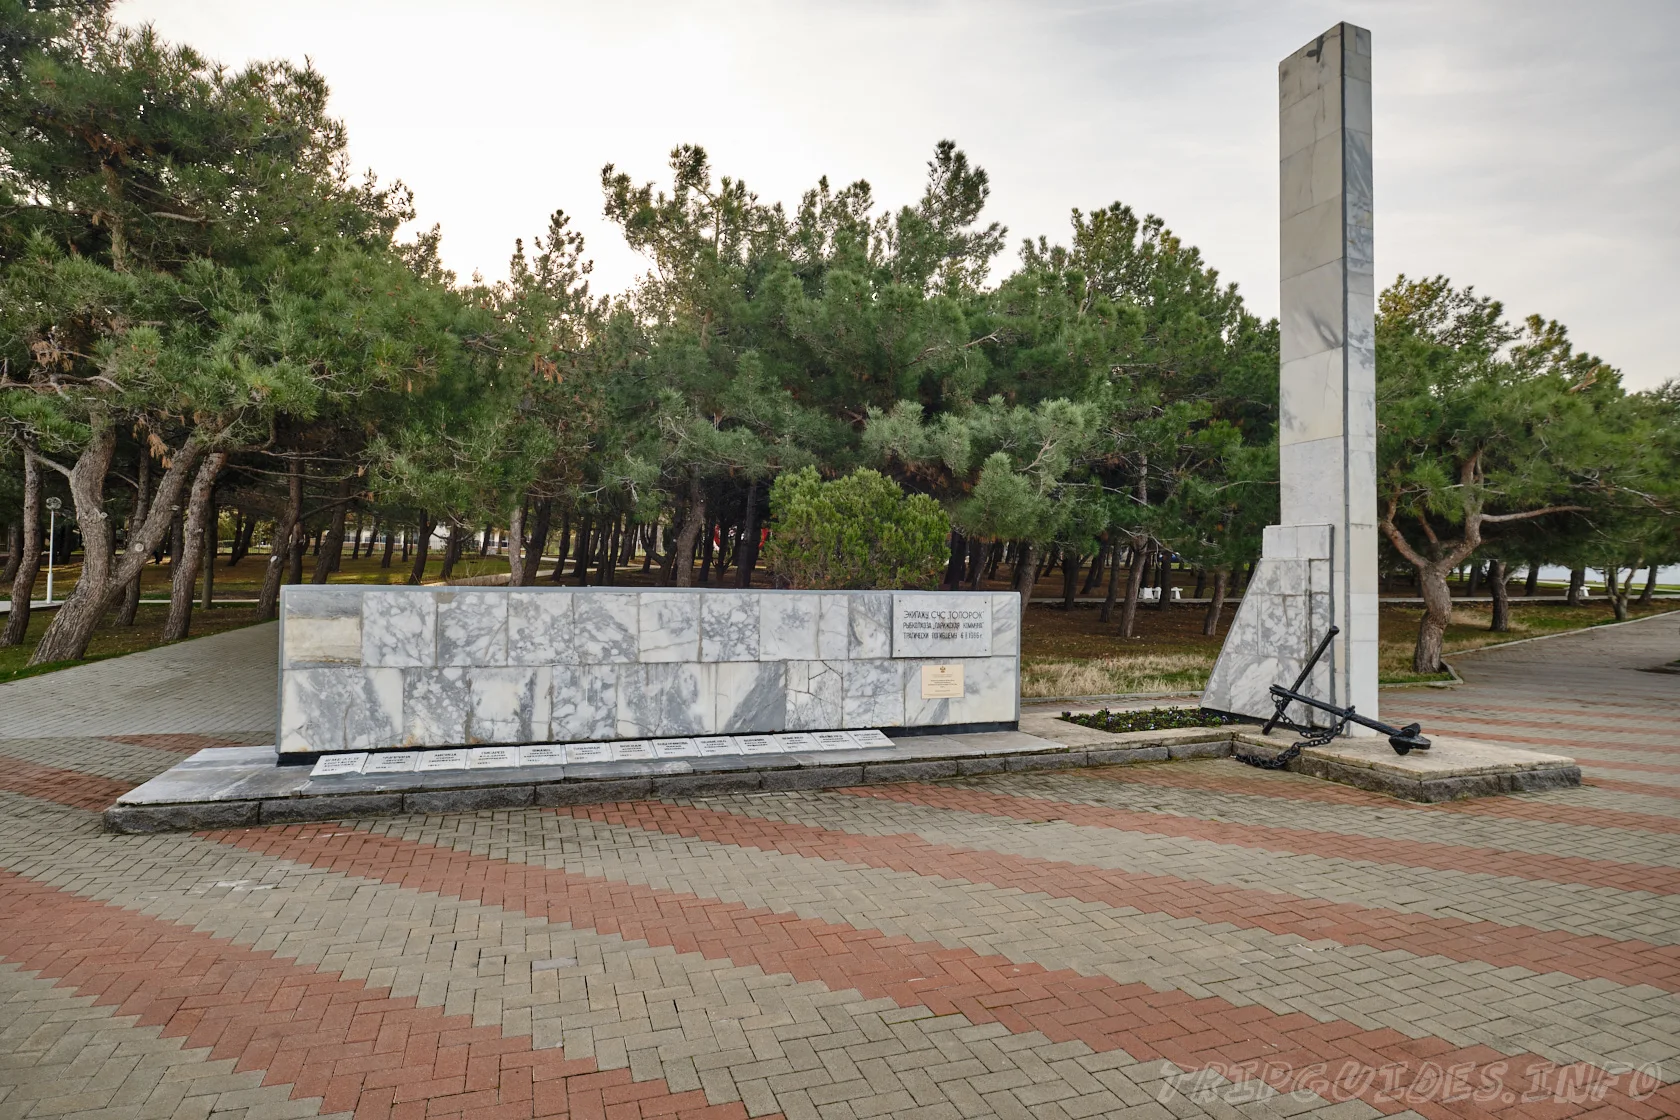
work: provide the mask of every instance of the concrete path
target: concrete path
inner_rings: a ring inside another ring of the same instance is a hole
[[[273,628],[254,628],[0,688],[0,1117],[748,1117],[1325,1117],[1659,1117],[1680,1112],[1680,677],[1639,671],[1680,655],[1680,620],[1669,618],[1460,658],[1467,687],[1387,692],[1387,714],[1420,717],[1428,729],[1568,748],[1589,763],[1586,788],[1426,807],[1225,760],[1054,773],[1018,772],[944,783],[132,837],[102,834],[97,813],[119,791],[219,735],[265,732],[273,719]]]

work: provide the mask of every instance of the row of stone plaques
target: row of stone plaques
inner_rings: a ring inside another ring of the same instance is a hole
[[[894,743],[877,728],[852,731],[837,730],[769,735],[688,737],[596,743],[543,744],[415,751],[353,752],[323,756],[315,765],[311,777],[362,775],[369,776],[618,762],[648,762],[703,757],[757,756],[816,751],[892,748]]]
[[[874,659],[897,657],[975,657],[1018,652],[1019,598],[1013,593],[622,591],[584,589],[392,590],[287,587],[282,601],[282,669],[353,665],[390,668]]]
[[[922,668],[948,663],[925,659],[817,660],[701,664],[679,663],[426,668],[346,667],[295,669],[283,673],[279,748],[282,753],[372,750],[400,747],[624,739],[857,728],[1007,722],[1018,719],[1018,658],[1011,656],[962,659],[961,696],[926,696]]]

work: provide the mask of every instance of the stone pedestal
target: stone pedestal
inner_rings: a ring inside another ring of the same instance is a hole
[[[1331,622],[1339,628],[1324,680],[1311,682],[1313,694],[1377,717],[1377,601],[1375,372],[1371,138],[1371,49],[1369,32],[1343,22],[1280,63],[1280,525],[1267,530],[1264,554],[1203,700],[1207,707],[1265,717],[1273,710],[1263,686],[1290,681]],[[1318,603],[1323,594],[1328,614],[1298,608],[1298,602]]]

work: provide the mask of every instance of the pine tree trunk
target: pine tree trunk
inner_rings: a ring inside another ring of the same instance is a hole
[[[1628,599],[1631,592],[1631,586],[1635,569],[1631,567],[1626,580],[1622,580],[1616,568],[1607,568],[1606,577],[1607,592],[1611,602],[1616,621],[1621,622],[1629,621]]]
[[[1064,546],[1062,559],[1063,577],[1063,607],[1065,611],[1072,611],[1075,607],[1079,574],[1082,558],[1076,549]]]
[[[234,546],[237,550],[237,558],[229,561],[230,567],[247,556],[250,552],[254,535],[258,523],[258,519],[254,511],[243,515],[240,532]]]
[[[758,479],[753,479],[749,485],[741,542],[741,558],[737,567],[736,585],[741,588],[749,588],[759,555],[761,534],[758,523]]]
[[[161,637],[163,641],[180,641],[188,636],[193,607],[194,586],[203,557],[207,519],[211,508],[215,481],[228,456],[226,452],[215,452],[205,458],[198,468],[188,499],[182,523],[182,560],[172,568],[170,608]]]
[[[535,509],[527,560],[522,570],[521,586],[531,586],[535,584],[550,532],[552,507],[552,501],[545,498],[538,502]]]
[[[967,552],[967,542],[962,534],[954,530],[948,536],[948,562],[940,585],[956,591],[962,580]]]
[[[207,611],[212,609],[214,593],[214,563],[219,550],[219,511],[212,492],[211,501],[204,536],[204,557],[201,567],[201,583],[202,587],[201,608]]]
[[[983,577],[987,552],[987,544],[983,539],[976,537],[970,541],[966,580],[969,591],[978,590]]]
[[[1536,596],[1540,565],[1536,563],[1530,563],[1528,568],[1525,586],[1525,596],[1530,597]]]
[[[323,531],[318,545],[311,580],[312,585],[325,585],[338,566],[342,551],[350,498],[354,491],[354,477],[348,477],[340,481],[337,498],[328,525]]]
[[[387,522],[385,529],[385,535],[383,551],[380,565],[381,569],[391,569],[396,542],[396,534]]]
[[[1227,592],[1229,580],[1229,570],[1223,566],[1214,571],[1212,595],[1204,617],[1203,632],[1205,636],[1211,637],[1216,636]]]
[[[1647,580],[1638,601],[1641,606],[1651,606],[1654,602],[1654,596],[1658,583],[1658,564],[1653,561],[1650,565]]]
[[[1478,594],[1482,580],[1482,564],[1479,560],[1474,562],[1470,565],[1465,597],[1473,597]]]
[[[550,580],[556,584],[561,583],[566,563],[571,547],[571,538],[570,509],[562,512],[562,522],[557,550],[557,559]]]
[[[150,466],[151,456],[144,446],[139,453],[136,472],[136,499],[126,527],[124,554],[125,558],[135,545],[137,531],[149,512],[150,495]],[[127,627],[134,625],[140,600],[142,575],[138,574],[122,590],[115,621],[118,626]]]
[[[714,555],[715,524],[709,520],[705,524],[700,548],[701,564],[699,579],[700,586],[710,585],[710,572]]]
[[[1451,620],[1452,600],[1447,580],[1449,570],[1434,564],[1418,569],[1420,590],[1424,601],[1414,658],[1414,673],[1440,673],[1445,630]]]
[[[1144,574],[1153,561],[1154,552],[1152,544],[1133,542],[1133,556],[1128,577],[1121,619],[1121,636],[1127,638],[1134,637],[1139,594],[1143,585]]]
[[[620,516],[614,513],[598,534],[598,550],[595,560],[598,583],[604,586],[611,586],[615,584],[616,572],[613,562],[614,556],[614,544],[619,530]]]
[[[454,568],[465,546],[464,534],[459,526],[452,524],[446,537],[445,551],[439,576],[446,584],[452,577]]]
[[[1113,554],[1110,559],[1105,597],[1099,616],[1101,622],[1106,623],[1112,621],[1113,611],[1119,595],[1120,565],[1120,551],[1122,546],[1116,533],[1116,538],[1110,547]]]
[[[424,579],[431,538],[435,529],[435,525],[427,510],[421,509],[419,513],[416,538],[414,544],[414,558],[407,584],[412,585],[421,585]]]
[[[511,508],[508,537],[509,587],[523,586],[524,582],[525,556],[524,542],[525,514],[528,503],[523,499]]]
[[[9,584],[15,576],[21,562],[22,546],[22,530],[21,523],[15,520],[7,523],[7,560],[3,572],[0,572],[0,583]]]
[[[1492,606],[1490,628],[1492,632],[1504,633],[1510,631],[1510,610],[1506,563],[1502,560],[1494,559],[1489,562],[1489,585],[1492,596]]]
[[[81,659],[97,626],[124,584],[138,575],[148,553],[161,542],[169,524],[165,509],[181,500],[182,491],[202,453],[195,437],[191,437],[173,454],[170,467],[162,479],[151,511],[139,534],[139,549],[131,556],[126,553],[120,562],[114,562],[112,530],[102,507],[104,486],[115,447],[115,430],[109,419],[100,415],[92,424],[92,438],[68,476],[83,543],[83,565],[76,589],[54,617],[32,655],[30,664]]]
[[[1099,543],[1099,547],[1094,554],[1086,578],[1080,592],[1080,597],[1089,597],[1093,591],[1098,586],[1104,572],[1111,549],[1109,542],[1105,539]]]
[[[1171,554],[1163,547],[1158,553],[1159,561],[1156,573],[1156,585],[1158,594],[1154,606],[1156,610],[1165,611],[1168,606],[1172,581]]]
[[[287,503],[275,525],[270,546],[270,554],[257,611],[259,619],[266,621],[276,617],[280,585],[283,577],[288,571],[302,505],[302,473],[301,460],[294,456],[289,461]]]
[[[1207,574],[1206,568],[1196,568],[1196,583],[1192,598],[1199,600],[1203,598],[1206,590]]]
[[[1585,568],[1575,568],[1570,570],[1570,576],[1568,588],[1566,595],[1566,603],[1570,606],[1578,606],[1581,601],[1581,596],[1585,586]]]
[[[1015,590],[1021,595],[1021,608],[1023,612],[1030,603],[1037,579],[1039,566],[1040,548],[1036,542],[1024,542],[1020,556],[1016,564],[1015,579]]]
[[[39,574],[43,541],[41,521],[42,499],[41,467],[29,448],[24,447],[24,480],[21,515],[21,532],[17,553],[19,560],[11,581],[11,608],[7,616],[4,633],[0,635],[0,647],[10,647],[22,644],[30,622],[34,584]]]
[[[591,541],[595,518],[591,515],[586,515],[579,527],[576,551],[576,557],[573,575],[577,578],[579,586],[588,586],[588,571],[591,558]]]
[[[304,558],[309,554],[312,537],[306,524],[301,520],[294,525],[292,542],[287,551],[286,585],[298,585],[302,583]]]
[[[682,525],[676,536],[674,555],[675,566],[674,585],[680,587],[694,587],[693,561],[700,531],[709,523],[705,496],[697,474],[690,479],[688,509]]]
[[[401,554],[401,563],[408,564],[411,553],[411,540],[410,531],[406,526],[402,531]]]

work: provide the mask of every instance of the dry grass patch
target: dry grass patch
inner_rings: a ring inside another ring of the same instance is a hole
[[[1022,666],[1022,696],[1028,698],[1071,696],[1090,696],[1197,691],[1204,687],[1216,659],[1216,651],[1153,654],[1147,653],[1075,660],[1027,657]]]

